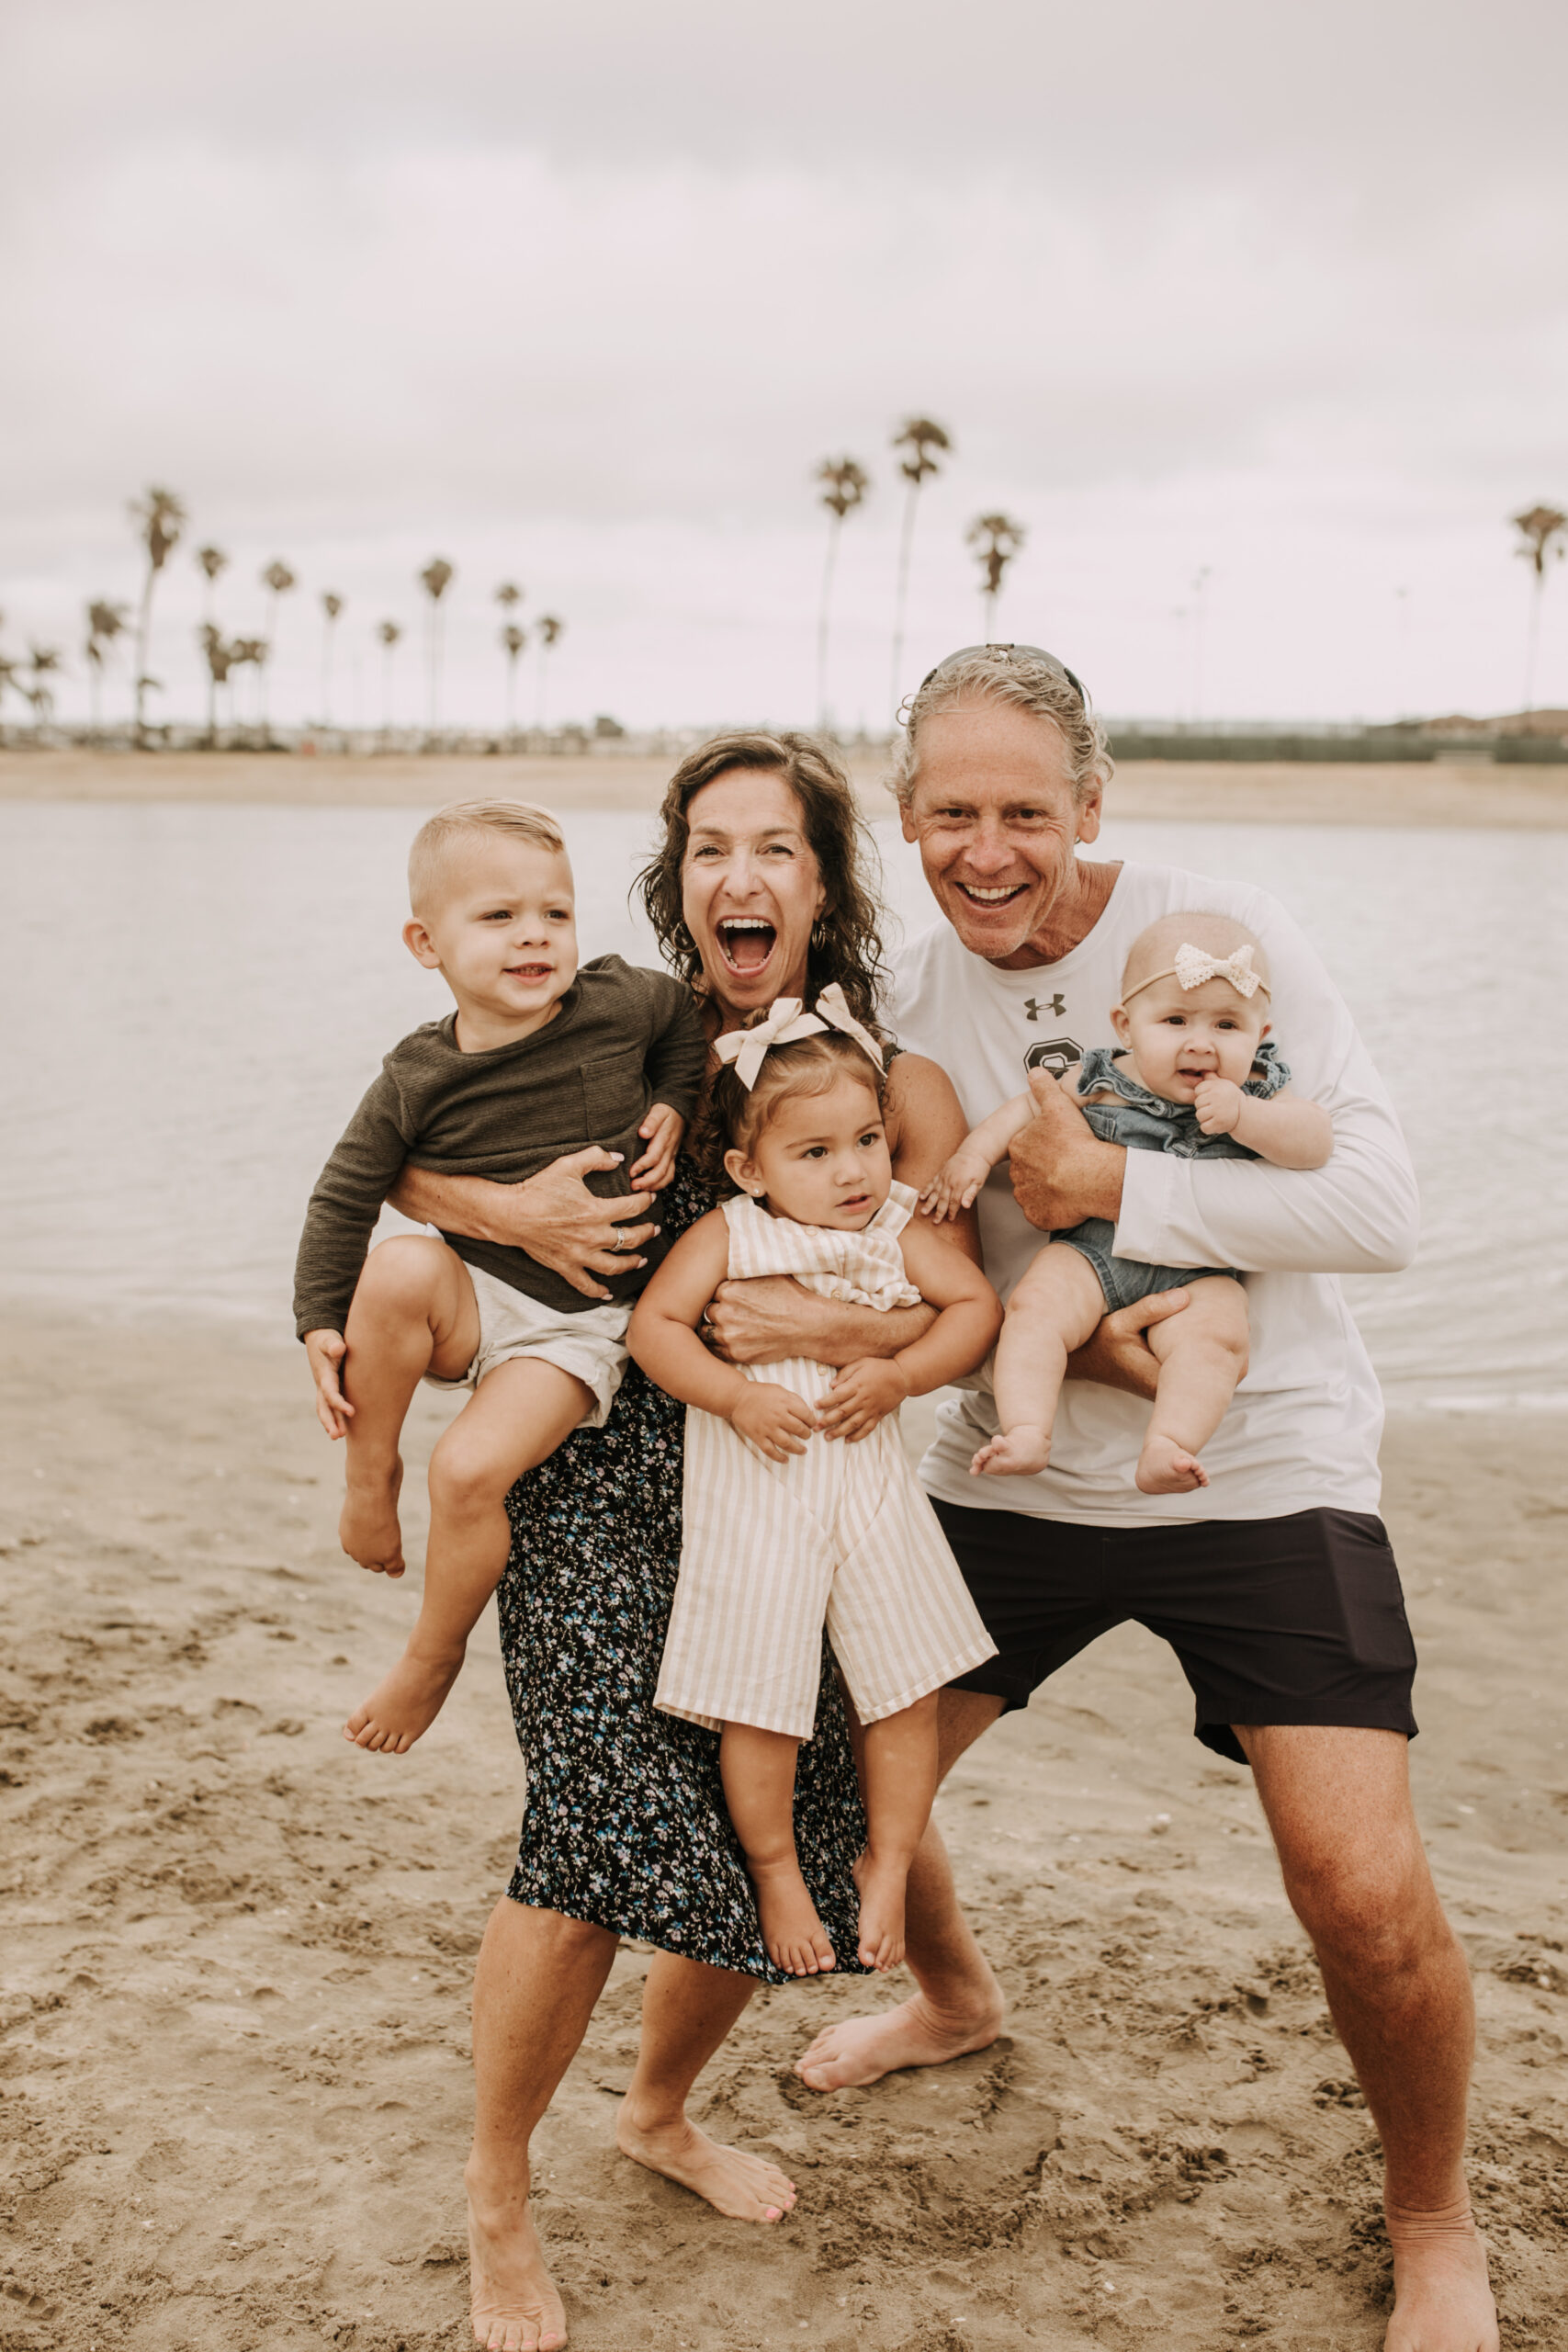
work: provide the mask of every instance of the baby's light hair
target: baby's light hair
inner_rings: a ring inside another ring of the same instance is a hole
[[[1187,943],[1218,957],[1226,958],[1242,946],[1251,946],[1252,967],[1261,983],[1260,997],[1272,987],[1266,952],[1255,934],[1235,920],[1218,913],[1202,911],[1170,914],[1157,920],[1134,939],[1127,958],[1121,982],[1122,999],[1172,969],[1176,951]]]
[[[565,854],[565,842],[558,818],[547,808],[520,800],[479,797],[447,804],[425,821],[411,844],[408,865],[411,909],[417,914],[440,892],[443,870],[450,848],[464,836],[491,832],[519,840],[538,850],[556,854]]]
[[[697,1147],[698,1155],[715,1177],[728,1180],[723,1167],[724,1152],[732,1148],[751,1158],[756,1144],[787,1100],[823,1095],[845,1075],[864,1085],[883,1112],[886,1075],[852,1038],[829,1031],[769,1048],[752,1089],[745,1088],[733,1064],[723,1065],[716,1072]]]

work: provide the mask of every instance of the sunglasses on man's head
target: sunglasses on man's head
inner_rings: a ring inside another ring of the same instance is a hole
[[[1077,676],[1056,657],[1044,649],[1027,644],[1006,643],[965,647],[947,656],[928,673],[921,685],[921,692],[950,667],[976,654],[986,654],[1010,659],[1017,657],[1040,662],[1066,679],[1087,709],[1087,695]]]

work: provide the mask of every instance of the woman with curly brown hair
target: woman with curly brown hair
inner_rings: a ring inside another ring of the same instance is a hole
[[[578,1431],[510,1498],[513,1548],[499,1596],[503,1655],[529,1785],[517,1867],[486,1929],[473,2005],[478,2126],[469,2168],[475,2333],[480,2345],[547,2348],[565,2344],[565,2312],[536,2238],[528,2208],[528,2140],[583,2035],[623,1935],[652,1943],[639,2060],[616,2127],[620,2148],[736,2218],[772,2222],[794,2203],[794,2186],[763,2158],[711,2143],[684,2115],[690,2089],[760,1984],[787,1981],[766,1954],[744,1857],[725,1809],[716,1734],[653,1706],[681,1550],[684,1408],[631,1366],[605,1427]],[[664,796],[660,845],[639,883],[664,957],[693,987],[714,1040],[781,996],[816,997],[836,982],[858,1020],[874,1028],[884,967],[864,831],[849,782],[826,748],[807,736],[749,733],[717,737],[684,760]],[[588,1295],[651,1235],[649,1194],[603,1198],[585,1184],[608,1156],[582,1151],[516,1188],[407,1170],[396,1205],[444,1227],[521,1246]],[[716,1352],[739,1362],[805,1356],[837,1367],[907,1347],[934,1317],[927,1306],[880,1311],[815,1295],[784,1276],[719,1286],[704,1329]],[[838,1680],[824,1673],[815,1736],[802,1747],[794,1824],[801,1870],[836,1951],[854,1952],[863,1819]],[[888,1070],[886,1122],[896,1178],[920,1190],[965,1132],[954,1089],[934,1063],[900,1054]],[[680,1231],[715,1204],[715,1182],[688,1159],[659,1203],[664,1231]],[[821,1426],[841,1437],[853,1419],[829,1399]]]

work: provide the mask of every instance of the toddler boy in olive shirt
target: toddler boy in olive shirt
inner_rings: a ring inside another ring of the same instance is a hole
[[[344,1552],[368,1568],[401,1575],[400,1434],[417,1382],[471,1388],[470,1398],[434,1448],[429,1476],[431,1513],[422,1609],[402,1658],[345,1724],[345,1738],[381,1752],[404,1753],[434,1719],[461,1666],[468,1635],[502,1576],[510,1544],[504,1498],[518,1477],[546,1459],[577,1426],[604,1422],[624,1371],[630,1306],[663,1248],[659,1238],[610,1283],[610,1304],[588,1298],[522,1250],[454,1236],[393,1238],[366,1255],[380,1209],[404,1165],[519,1183],[560,1157],[597,1145],[617,1163],[584,1181],[610,1195],[665,1188],[703,1080],[707,1049],[691,991],[671,978],[604,956],[579,967],[571,872],[556,819],[522,802],[472,801],[443,808],[416,835],[409,863],[412,916],[402,936],[418,961],[443,973],[457,1009],[392,1049],[312,1192],[296,1268],[296,1320],[317,1381],[317,1412],[330,1436],[346,1439],[347,1492],[339,1531]]]

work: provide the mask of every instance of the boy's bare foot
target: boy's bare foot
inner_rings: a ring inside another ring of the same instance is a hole
[[[835,1954],[794,1860],[781,1865],[751,1865],[765,1949],[776,1966],[799,1977],[830,1971],[836,1966]]]
[[[1163,1494],[1192,1491],[1208,1487],[1209,1477],[1198,1458],[1171,1439],[1151,1433],[1145,1439],[1135,1472],[1136,1488],[1147,1494]]]
[[[474,2343],[491,2352],[558,2352],[568,2342],[565,2309],[547,2269],[530,2212],[525,2189],[497,2199],[487,2199],[471,2180],[468,2189],[471,2314]]]
[[[863,1965],[884,1972],[901,1965],[905,1951],[905,1897],[908,1861],[880,1861],[868,1851],[858,1860],[853,1872],[860,1893],[858,1957]]]
[[[1001,1432],[976,1453],[971,1462],[971,1475],[1028,1476],[1043,1471],[1050,1461],[1051,1433],[1043,1428],[1021,1425]]]
[[[438,1661],[407,1653],[345,1724],[343,1736],[352,1744],[367,1750],[404,1754],[434,1722],[463,1664],[463,1654]]]
[[[396,1577],[402,1577],[405,1568],[397,1504],[402,1477],[402,1464],[400,1457],[385,1478],[350,1475],[340,1521],[340,1544],[344,1553],[364,1567]]]
[[[616,2142],[623,2154],[704,2198],[721,2215],[758,2223],[774,2223],[795,2205],[796,2193],[793,2182],[767,2160],[716,2143],[682,2115],[676,2122],[638,2123],[628,2094],[617,2115]]]
[[[1467,2201],[1453,2215],[1423,2217],[1388,2212],[1388,2228],[1394,2261],[1395,2302],[1384,2340],[1385,2352],[1498,2352],[1499,2336],[1495,2307],[1489,2284],[1485,2246],[1472,2221]]]
[[[869,2086],[893,2071],[940,2064],[989,2046],[999,2036],[1005,2011],[998,1987],[965,2018],[945,2016],[919,1992],[891,2009],[845,2021],[820,2031],[795,2064],[795,2072],[808,2087],[822,2092]]]

